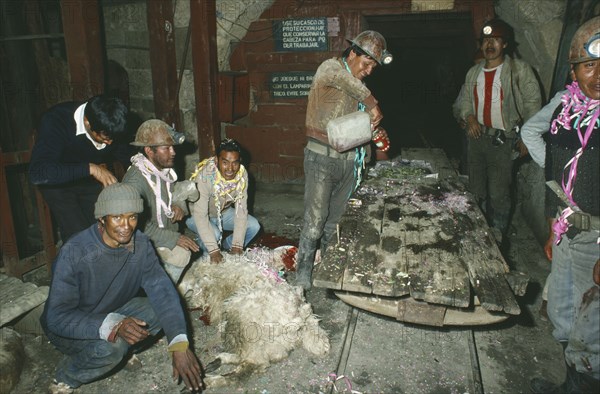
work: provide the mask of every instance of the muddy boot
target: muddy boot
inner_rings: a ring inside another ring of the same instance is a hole
[[[308,290],[312,287],[312,272],[317,242],[311,240],[301,239],[299,245],[296,267],[296,286],[301,286],[303,289]]]

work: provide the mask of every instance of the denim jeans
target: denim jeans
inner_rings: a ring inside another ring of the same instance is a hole
[[[260,225],[256,218],[248,214],[246,232],[244,242],[244,247],[247,246],[260,230]],[[234,231],[235,213],[235,207],[229,207],[224,210],[221,215],[222,217],[222,227],[223,231]],[[198,235],[197,227],[193,217],[191,216],[186,220],[186,224],[189,229],[197,235],[197,242],[201,249],[206,253],[208,252],[206,248]],[[219,231],[218,220],[217,218],[210,218],[210,222],[217,240],[221,238],[221,232]],[[231,249],[231,243],[233,238],[233,234],[230,235],[221,241],[222,249],[227,250]]]
[[[577,371],[591,375],[595,379],[600,379],[600,306],[599,287],[593,281],[593,268],[596,262],[600,257],[600,245],[596,244],[600,231],[583,231],[571,239],[564,235],[559,245],[553,245],[553,256],[551,273],[549,278],[548,301],[548,315],[554,326],[553,336],[559,341],[568,343],[565,353],[565,359],[569,365],[575,365]]]
[[[55,377],[58,382],[63,382],[74,388],[106,376],[120,364],[131,347],[120,336],[114,344],[102,339],[84,340],[61,337],[48,332],[48,339],[57,349],[65,355],[57,367]],[[114,312],[126,316],[135,317],[146,322],[146,327],[154,337],[161,329],[159,322],[147,298],[143,297],[133,298],[133,299]],[[133,350],[147,345],[146,340],[133,346]]]

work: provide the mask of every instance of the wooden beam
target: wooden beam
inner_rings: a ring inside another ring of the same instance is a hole
[[[90,97],[102,93],[104,89],[104,54],[102,48],[102,41],[99,6],[98,0],[61,0],[62,18],[66,49],[74,100],[81,101],[86,100]]]
[[[216,40],[216,7],[215,0],[190,0],[190,9],[192,29],[192,54],[197,125],[199,154],[202,159],[214,155],[215,149],[220,142],[220,123],[218,118],[217,97],[217,74],[218,70]]]
[[[173,10],[172,0],[162,0],[160,1],[147,1],[147,20],[149,35],[150,58],[153,86],[155,116],[170,124],[175,124],[177,129],[181,129],[177,89],[178,83]]]

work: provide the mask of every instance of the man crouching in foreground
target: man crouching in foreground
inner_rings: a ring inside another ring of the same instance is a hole
[[[136,190],[130,185],[116,183],[107,187],[101,192],[95,205],[95,216],[98,222],[70,239],[62,248],[53,268],[53,276],[48,299],[40,321],[50,342],[65,355],[57,367],[55,378],[49,388],[49,393],[72,393],[75,388],[103,377],[115,370],[129,352],[141,346],[149,336],[154,336],[163,328],[169,344],[168,349],[172,356],[174,379],[182,378],[188,388],[198,390],[201,386],[200,366],[193,352],[189,349],[185,319],[178,295],[171,281],[160,264],[148,237],[140,231],[136,231],[138,215],[143,209],[143,202]],[[135,297],[140,289],[144,290],[147,297]]]

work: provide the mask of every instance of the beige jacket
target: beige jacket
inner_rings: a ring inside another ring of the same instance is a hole
[[[316,71],[309,94],[306,119],[306,135],[328,144],[326,128],[330,120],[349,114],[358,110],[358,103],[363,102],[369,111],[377,105],[377,101],[362,81],[356,78],[346,70],[341,58],[332,58],[323,62]]]
[[[243,248],[246,231],[248,214],[247,203],[247,194],[248,176],[246,171],[244,171],[243,180],[246,186],[241,193],[234,191],[230,194],[224,196],[215,194],[216,166],[212,165],[206,165],[200,172],[195,179],[200,196],[198,200],[191,205],[191,211],[201,239],[209,253],[220,249],[210,222],[210,218],[220,218],[220,212],[217,211],[217,197],[221,212],[230,206],[235,205],[235,217],[232,243],[232,247],[238,247]]]

